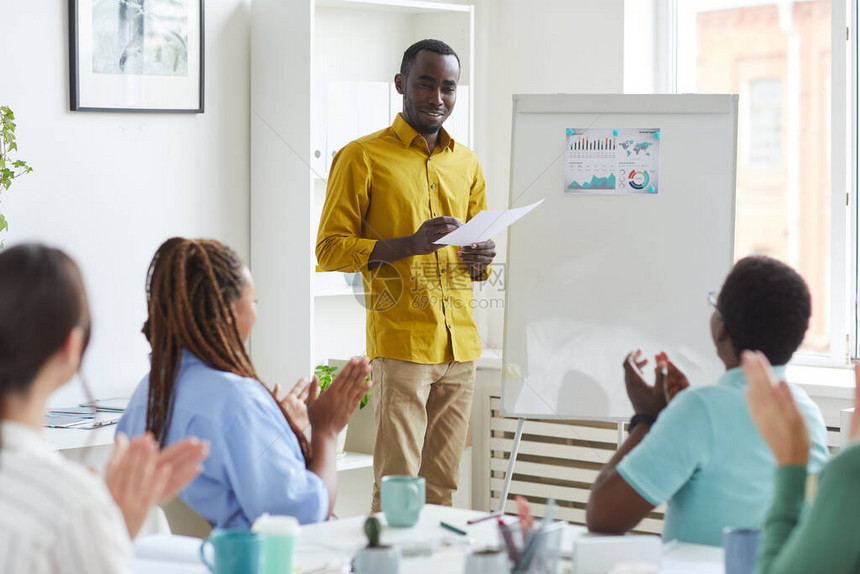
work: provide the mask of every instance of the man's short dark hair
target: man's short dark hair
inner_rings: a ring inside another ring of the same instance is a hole
[[[801,343],[808,327],[811,310],[810,292],[805,281],[794,269],[783,263],[767,256],[749,256],[738,261],[726,279],[717,301],[717,307],[732,342],[738,354],[745,349],[762,351],[773,365],[785,365]]]
[[[441,40],[431,39],[425,39],[414,43],[405,51],[401,62],[400,73],[404,76],[408,75],[409,69],[416,59],[419,52],[426,50],[446,56],[453,55],[456,59],[460,68],[460,59],[454,50],[447,44]]]

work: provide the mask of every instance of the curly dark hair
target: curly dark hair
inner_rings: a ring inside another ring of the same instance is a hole
[[[409,69],[416,59],[419,52],[426,50],[443,55],[453,55],[456,59],[460,68],[460,61],[459,57],[453,49],[443,41],[434,39],[425,39],[414,43],[405,51],[401,62],[400,73],[405,76],[408,75]]]
[[[763,352],[773,365],[785,365],[801,343],[808,327],[811,313],[811,299],[808,287],[803,278],[791,267],[775,259],[765,256],[749,256],[738,261],[726,279],[717,301],[717,309],[722,318],[729,336],[738,354],[745,350],[757,350]]]

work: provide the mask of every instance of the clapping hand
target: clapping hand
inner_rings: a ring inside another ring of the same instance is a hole
[[[747,382],[746,396],[752,418],[779,465],[799,465],[804,466],[808,464],[811,441],[804,419],[796,405],[786,381],[776,381],[768,359],[761,352],[743,351],[741,355],[741,362]]]
[[[308,414],[313,433],[332,433],[336,435],[346,426],[372,384],[367,378],[371,371],[367,358],[352,358],[342,369],[340,373],[323,393],[319,394],[319,386],[315,376],[311,384],[307,401]]]
[[[302,377],[286,395],[282,399],[277,399],[280,394],[280,386],[276,383],[273,390],[273,394],[298,429],[305,432],[310,425],[310,421],[308,416],[307,401],[312,386],[318,386],[318,379],[315,375],[310,383],[307,378]]]
[[[655,385],[650,385],[645,381],[642,369],[647,365],[648,359],[644,358],[641,349],[627,354],[623,364],[626,388],[635,413],[655,417],[665,408],[668,403],[666,393],[666,381],[667,375],[659,365],[655,369]]]
[[[661,371],[665,369],[666,377],[665,385],[667,402],[669,402],[681,391],[689,387],[690,384],[687,378],[668,357],[665,352],[660,352],[655,356],[655,360],[657,367]]]
[[[106,486],[123,515],[130,537],[135,537],[153,504],[163,503],[171,499],[202,471],[200,464],[208,455],[208,444],[195,438],[184,439],[160,451],[152,433],[147,433],[130,441],[123,433],[117,433],[116,446],[107,466],[105,477]]]

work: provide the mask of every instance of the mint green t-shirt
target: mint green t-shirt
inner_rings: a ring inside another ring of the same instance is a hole
[[[773,476],[776,465],[774,458],[752,421],[744,395],[746,382],[741,367],[725,372],[714,386],[693,387],[679,393],[662,412],[646,437],[617,465],[617,471],[642,497],[655,505],[667,502],[663,539],[718,546],[722,544],[723,527],[756,528],[761,526],[774,493]],[[794,398],[807,423],[812,441],[809,473],[818,473],[828,459],[825,424],[819,408],[802,389],[790,384]],[[776,377],[785,378],[785,367],[775,367]]]

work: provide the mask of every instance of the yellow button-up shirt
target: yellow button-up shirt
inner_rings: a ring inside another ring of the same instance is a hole
[[[367,354],[369,358],[383,357],[425,364],[435,364],[453,360],[464,362],[477,359],[482,351],[473,316],[474,298],[467,266],[456,258],[457,247],[446,246],[431,254],[408,257],[369,269],[366,264],[378,240],[412,235],[428,219],[441,216],[453,216],[465,222],[486,207],[485,181],[477,158],[471,150],[455,142],[444,129],[440,131],[438,144],[431,154],[423,137],[398,115],[390,127],[347,144],[336,156],[332,165],[316,243],[316,254],[320,267],[327,271],[362,272],[367,312]]]

